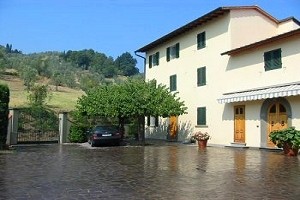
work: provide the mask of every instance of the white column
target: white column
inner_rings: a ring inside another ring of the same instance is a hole
[[[9,120],[7,133],[7,137],[6,144],[9,145],[15,145],[17,144],[18,130],[18,126],[19,110],[17,109],[10,109],[9,112]]]

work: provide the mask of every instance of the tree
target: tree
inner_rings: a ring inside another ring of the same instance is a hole
[[[87,95],[80,98],[77,105],[77,109],[80,113],[84,113],[87,115],[94,116],[117,117],[119,120],[120,127],[123,128],[125,119],[134,117],[134,118],[138,119],[139,125],[138,134],[140,140],[144,141],[144,124],[145,116],[160,116],[165,117],[173,115],[179,115],[184,114],[187,108],[184,106],[184,102],[180,101],[180,99],[176,97],[177,93],[171,93],[166,86],[160,84],[156,87],[155,81],[146,82],[142,80],[138,80],[129,80],[117,85],[100,86],[88,92]]]
[[[55,72],[52,77],[52,82],[55,86],[55,91],[58,91],[58,86],[61,86],[63,82],[64,78],[62,74],[58,72]]]
[[[101,84],[101,83],[104,79],[104,77],[96,73],[93,74],[87,73],[83,74],[81,74],[80,79],[80,87],[83,91],[87,92],[90,89],[96,86]]]
[[[37,70],[31,67],[27,66],[26,67],[22,69],[21,74],[21,78],[23,79],[24,83],[24,84],[27,88],[27,89],[31,90],[30,89],[34,84],[37,79]]]
[[[45,104],[47,97],[49,97],[48,87],[45,85],[36,85],[31,88],[28,98],[31,106],[36,107],[43,107]]]
[[[7,60],[5,55],[4,52],[3,53],[0,49],[0,72],[4,70],[6,66]]]
[[[134,75],[138,73],[139,73],[139,71],[137,67],[136,69],[137,60],[133,58],[131,54],[128,52],[124,52],[120,57],[119,55],[115,61],[115,65],[119,71],[119,74],[122,75],[129,76]]]

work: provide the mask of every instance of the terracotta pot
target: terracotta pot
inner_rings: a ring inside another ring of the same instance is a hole
[[[288,143],[284,143],[283,145],[283,149],[284,153],[285,154],[289,156],[297,156],[298,154],[299,149],[297,148],[292,148],[292,145]]]
[[[198,147],[202,149],[206,148],[207,146],[207,141],[209,140],[198,140]]]

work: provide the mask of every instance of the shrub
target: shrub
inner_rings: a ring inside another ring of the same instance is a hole
[[[69,141],[73,143],[82,143],[87,141],[86,131],[86,127],[78,125],[72,124],[70,128],[70,132],[68,136]]]
[[[8,124],[8,116],[9,110],[8,106],[9,104],[9,89],[7,85],[1,85],[0,83],[0,149],[2,149],[5,147],[6,141],[7,132]]]

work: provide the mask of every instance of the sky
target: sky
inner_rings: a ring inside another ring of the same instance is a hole
[[[165,35],[199,17],[221,6],[234,6],[257,5],[274,17],[280,20],[292,16],[300,21],[300,0],[0,0],[0,45],[12,44],[13,49],[21,50],[24,54],[51,51],[60,51],[92,49],[98,52],[104,53],[108,56],[112,56],[114,59],[126,52],[131,53],[138,61],[137,67],[143,72],[143,60],[134,55],[134,51]]]

